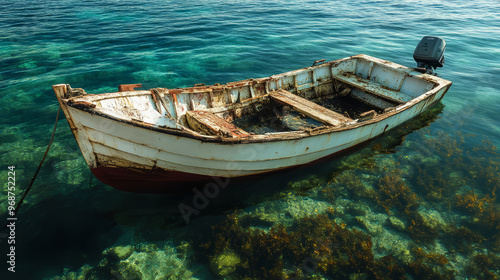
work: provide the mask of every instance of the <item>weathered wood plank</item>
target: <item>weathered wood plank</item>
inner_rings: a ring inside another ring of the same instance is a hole
[[[345,72],[338,75],[333,75],[333,78],[352,86],[356,88],[361,90],[397,103],[405,103],[410,101],[414,98],[409,95],[399,91],[383,87],[378,84],[350,73]]]
[[[341,114],[335,112],[328,109],[308,100],[281,89],[280,89],[270,93],[271,98],[280,103],[286,105],[293,107],[297,111],[311,118],[326,124],[333,126],[339,126],[343,123],[349,122],[353,120],[346,117]]]
[[[235,138],[236,137],[247,137],[251,135],[245,131],[241,129],[212,113],[207,111],[187,111],[186,116],[187,121],[189,125],[193,130],[209,135],[218,135],[222,136]]]

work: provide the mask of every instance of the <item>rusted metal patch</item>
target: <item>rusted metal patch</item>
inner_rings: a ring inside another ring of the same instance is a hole
[[[314,61],[315,62],[311,65],[314,66],[324,63],[326,59],[322,59]]]
[[[124,84],[119,86],[118,88],[119,92],[134,91],[135,91],[135,88],[142,87],[142,84]]]

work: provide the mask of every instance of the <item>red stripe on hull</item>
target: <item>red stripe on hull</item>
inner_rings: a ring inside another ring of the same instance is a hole
[[[124,168],[116,167],[99,167],[91,169],[91,170],[95,177],[103,183],[118,189],[131,192],[146,193],[157,193],[180,192],[190,191],[192,187],[199,186],[214,179],[208,176],[177,171],[166,171],[160,170],[146,173]]]

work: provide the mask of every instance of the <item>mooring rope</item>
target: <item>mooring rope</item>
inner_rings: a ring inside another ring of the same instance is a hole
[[[61,104],[59,106],[53,130],[50,141],[45,152],[41,161],[34,175],[31,180],[30,184],[29,185],[25,191],[22,197],[18,203],[14,211],[14,217],[18,215],[17,214],[25,198],[31,189],[34,182],[39,172],[52,144],[56,130],[60,112],[61,108]],[[8,223],[0,230],[1,231],[2,231],[8,228],[7,227]]]

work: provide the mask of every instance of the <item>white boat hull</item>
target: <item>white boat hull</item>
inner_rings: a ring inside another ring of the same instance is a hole
[[[143,126],[106,117],[91,111],[78,109],[67,105],[59,98],[83,154],[90,168],[100,180],[115,187],[133,191],[151,191],[151,189],[167,189],[176,181],[201,181],[216,177],[238,177],[265,173],[306,164],[350,148],[376,137],[387,131],[418,115],[441,99],[452,83],[448,82],[441,87],[437,87],[398,107],[389,114],[385,114],[365,122],[348,126],[298,133],[280,133],[274,134],[270,139],[260,138],[232,141],[218,141],[214,138],[186,137],[182,135],[170,133],[154,126]],[[138,185],[151,187],[146,189]]]

